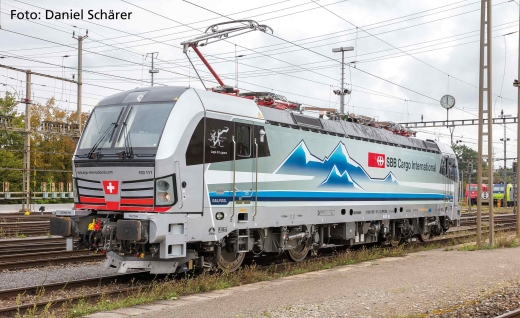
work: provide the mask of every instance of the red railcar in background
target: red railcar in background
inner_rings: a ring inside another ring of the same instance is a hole
[[[470,184],[466,186],[465,197],[468,201],[468,203],[472,205],[477,203],[478,189],[478,185],[476,184]],[[483,184],[482,187],[482,192],[487,191],[489,190],[488,186],[485,184]]]

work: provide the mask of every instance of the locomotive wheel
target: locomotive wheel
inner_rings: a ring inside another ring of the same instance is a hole
[[[305,259],[308,254],[309,250],[309,246],[306,244],[302,244],[293,249],[285,251],[287,256],[290,260],[295,262],[299,262]]]
[[[419,240],[422,242],[426,242],[430,240],[431,238],[431,233],[429,232],[427,233],[421,233],[419,236]]]
[[[240,267],[243,262],[245,258],[245,253],[236,253],[233,251],[229,251],[225,248],[222,249],[222,250],[220,259],[217,261],[218,267],[222,270],[231,271],[231,272],[235,271]]]
[[[401,238],[400,236],[398,237],[392,237],[389,242],[392,247],[397,247],[401,242]]]

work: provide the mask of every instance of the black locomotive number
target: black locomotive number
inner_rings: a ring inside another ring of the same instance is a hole
[[[152,175],[152,171],[139,171],[139,175]]]
[[[396,158],[388,157],[387,158],[387,167],[397,167],[397,160]]]

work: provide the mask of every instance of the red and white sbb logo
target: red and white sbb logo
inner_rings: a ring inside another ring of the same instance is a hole
[[[385,154],[373,153],[369,152],[368,155],[368,165],[369,167],[380,168],[385,168],[386,166],[386,156]]]
[[[119,190],[119,182],[117,181],[108,180],[106,181],[102,181],[102,184],[104,189],[104,193],[109,195],[113,195],[118,194]]]

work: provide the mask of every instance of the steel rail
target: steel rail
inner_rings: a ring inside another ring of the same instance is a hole
[[[515,309],[517,310],[510,311],[501,315],[494,317],[497,318],[520,318],[520,309]]]
[[[54,306],[65,303],[72,303],[81,299],[86,300],[109,296],[110,297],[118,295],[126,295],[150,286],[148,285],[142,285],[108,291],[102,291],[93,293],[77,295],[68,297],[44,301],[40,301],[35,303],[30,302],[17,306],[13,306],[0,308],[0,316],[12,316],[18,314],[24,314],[27,309],[36,310],[40,310],[44,308],[51,308]],[[127,282],[138,277],[131,275],[145,275],[147,272],[140,272],[106,277],[80,280],[67,282],[46,284],[41,286],[33,286],[0,291],[0,300],[10,297],[15,297],[22,293],[36,295],[40,290],[47,292],[61,290],[67,290],[78,287],[89,286],[97,286],[117,279],[121,279],[121,283]],[[319,260],[333,259],[337,255],[327,255],[316,258],[309,259],[298,263],[288,262],[279,263],[260,267],[259,270],[269,270],[279,272],[292,265]],[[477,233],[466,233],[456,236],[450,236],[437,238],[424,243],[416,242],[416,244],[434,244],[445,241],[449,242],[455,239],[465,238],[475,236]],[[495,229],[495,231],[512,230],[516,229],[515,224],[505,229]],[[456,230],[448,233],[454,233],[466,230]],[[507,317],[518,317],[516,316],[504,316]]]
[[[19,314],[23,316],[24,313],[29,309],[35,310],[40,310],[44,308],[51,308],[57,305],[68,303],[76,302],[82,299],[92,299],[110,296],[120,295],[124,295],[139,290],[143,288],[143,286],[135,286],[131,287],[103,292],[97,292],[64,298],[60,298],[47,301],[41,301],[34,303],[30,303],[24,304],[17,306],[13,306],[2,308],[0,308],[0,317],[11,317],[15,316]]]
[[[25,268],[43,265],[72,263],[80,261],[80,262],[101,260],[107,257],[103,254],[95,254],[91,251],[85,250],[79,251],[67,251],[47,252],[39,253],[19,254],[2,257],[0,260],[0,270]]]
[[[20,294],[29,295],[37,295],[40,291],[49,292],[61,290],[69,290],[74,288],[91,287],[95,287],[102,284],[121,283],[129,282],[146,274],[149,272],[135,272],[131,273],[112,275],[108,276],[76,280],[44,284],[10,289],[0,290],[0,300],[4,300],[11,297],[16,297]]]
[[[31,252],[45,252],[65,250],[66,246],[65,243],[51,243],[47,244],[39,244],[35,245],[15,246],[17,245],[2,247],[0,250],[0,257],[7,255]]]
[[[25,228],[44,227],[49,227],[50,225],[50,221],[46,220],[48,221],[32,221],[18,222],[14,222],[0,223],[0,228],[12,228],[21,227]]]
[[[44,238],[36,238],[14,239],[4,239],[0,240],[0,248],[12,246],[20,246],[22,247],[27,246],[31,246],[35,244],[43,244],[59,242],[65,243],[65,238],[59,237],[46,237]]]

